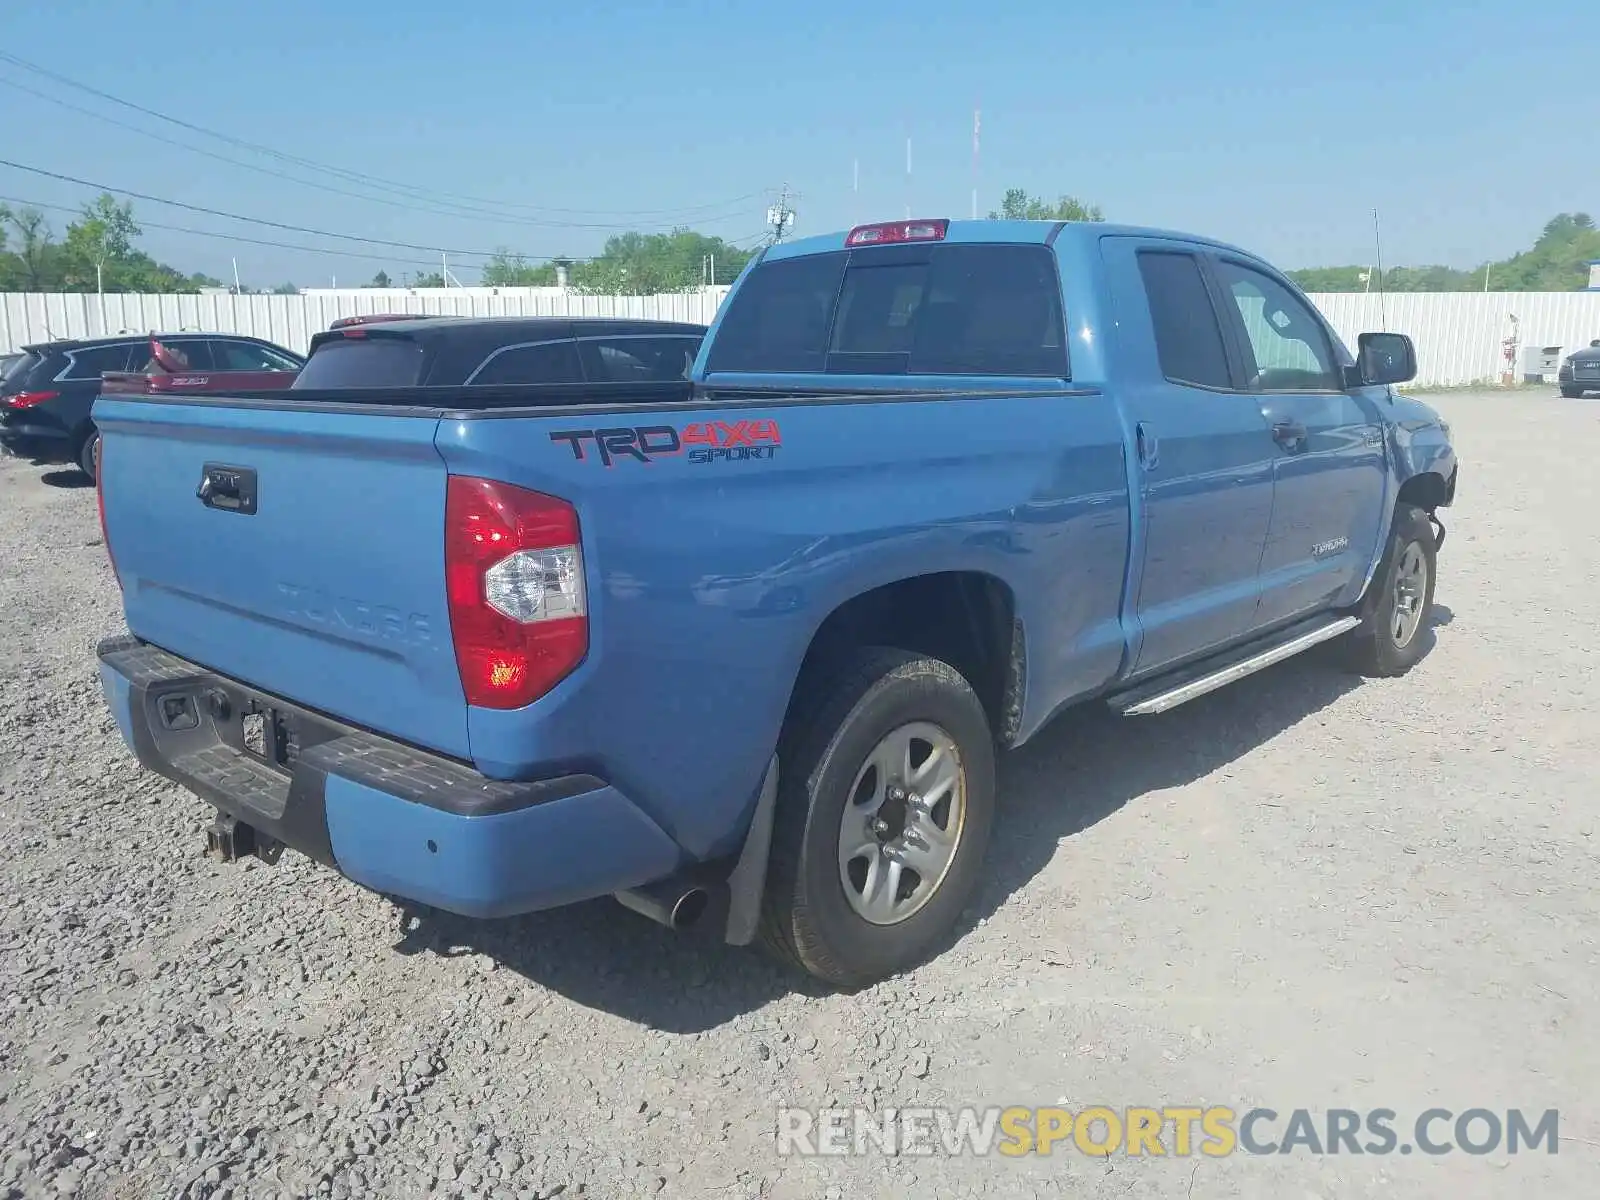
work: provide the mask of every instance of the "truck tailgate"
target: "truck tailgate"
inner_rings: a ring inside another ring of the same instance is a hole
[[[216,671],[361,726],[457,757],[468,757],[467,711],[453,652],[444,575],[446,469],[434,445],[437,415],[335,412],[308,405],[261,406],[217,400],[196,404],[103,395],[93,413],[102,434],[102,480],[109,547],[123,587],[126,619],[133,635]]]

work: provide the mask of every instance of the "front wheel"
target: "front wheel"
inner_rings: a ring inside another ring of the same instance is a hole
[[[1578,387],[1560,386],[1560,392],[1562,397],[1570,399],[1580,398],[1584,392],[1584,388]]]
[[[859,988],[917,964],[950,932],[977,886],[995,807],[994,744],[983,706],[964,677],[942,661],[895,649],[871,648],[856,652],[835,671],[813,673],[803,684],[780,746],[780,782],[763,916],[763,942],[779,957],[838,987]]]
[[[1424,632],[1431,624],[1436,573],[1436,534],[1425,510],[1411,505],[1401,505],[1397,510],[1380,567],[1372,583],[1372,592],[1363,623],[1346,636],[1349,664],[1361,674],[1380,677],[1404,675],[1420,660],[1424,649]]]

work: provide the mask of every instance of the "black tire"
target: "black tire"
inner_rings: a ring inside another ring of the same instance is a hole
[[[97,471],[100,436],[97,429],[91,427],[80,444],[77,455],[77,462],[80,468],[93,481],[97,481]]]
[[[845,990],[863,987],[921,962],[951,932],[978,884],[995,808],[995,749],[985,710],[967,680],[945,662],[893,648],[862,648],[844,656],[832,669],[811,671],[802,680],[779,746],[780,787],[776,806],[768,876],[763,898],[762,940],[769,953]],[[952,858],[921,908],[894,924],[874,924],[857,913],[846,896],[840,865],[841,824],[858,774],[881,741],[905,725],[928,722],[949,736],[965,774],[965,821]]]
[[[1570,399],[1580,398],[1584,394],[1584,389],[1580,387],[1576,387],[1560,386],[1560,392],[1562,397]]]
[[[1436,533],[1424,509],[1402,504],[1397,510],[1380,565],[1363,608],[1363,622],[1344,639],[1348,666],[1362,675],[1377,677],[1400,676],[1410,670],[1424,654],[1427,632],[1431,626],[1436,576]],[[1417,546],[1426,571],[1419,598],[1420,614],[1404,638],[1397,636],[1396,584],[1410,547]]]

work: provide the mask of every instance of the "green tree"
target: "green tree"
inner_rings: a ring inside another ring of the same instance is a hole
[[[1532,247],[1506,259],[1487,263],[1466,270],[1443,266],[1391,267],[1380,275],[1373,269],[1368,280],[1360,278],[1369,268],[1356,266],[1312,268],[1288,272],[1300,287],[1309,292],[1347,292],[1382,289],[1391,292],[1438,292],[1483,290],[1486,278],[1490,289],[1500,291],[1571,291],[1587,287],[1589,260],[1600,258],[1600,233],[1589,213],[1560,213],[1546,224]]]
[[[277,295],[299,295],[299,288],[291,282],[286,282],[275,286],[272,290],[272,294]]]
[[[116,291],[145,290],[138,285],[148,282],[152,261],[134,250],[134,241],[143,233],[134,219],[131,202],[118,203],[110,194],[103,194],[85,208],[80,219],[68,225],[62,246],[63,290],[77,291],[100,290]]]
[[[707,282],[732,282],[755,252],[731,245],[719,237],[707,236],[688,229],[677,229],[670,233],[649,234],[630,232],[609,238],[600,256],[575,266],[570,274],[574,289],[593,294],[650,295],[692,290]]]
[[[509,287],[552,286],[558,281],[555,262],[535,265],[528,263],[523,256],[512,253],[509,249],[499,248],[482,268],[481,282],[484,286]]]
[[[153,259],[134,245],[141,232],[129,202],[118,203],[110,194],[103,194],[84,208],[79,219],[68,224],[64,239],[58,244],[42,213],[35,209],[11,210],[0,205],[0,227],[8,226],[17,243],[12,253],[0,253],[0,290],[91,292],[102,288],[108,292],[192,293],[202,286],[219,286],[221,282],[203,274],[188,275]]]
[[[1585,288],[1588,282],[1588,261],[1600,258],[1600,233],[1589,213],[1560,213],[1548,222],[1531,249],[1504,261],[1489,265],[1490,287],[1496,290],[1527,291],[1567,291]]]
[[[419,275],[412,286],[419,288],[442,288],[446,286],[446,281],[439,271],[426,274]]]
[[[1088,204],[1071,195],[1062,195],[1053,203],[1041,197],[1030,196],[1024,189],[1015,188],[1005,191],[1000,209],[989,213],[989,219],[1022,220],[1047,220],[1104,222],[1104,216],[1100,206]]]
[[[0,223],[8,227],[17,240],[17,249],[0,257],[0,287],[9,290],[41,292],[59,290],[61,271],[61,247],[54,242],[52,233],[43,213],[34,207],[15,210],[0,205]]]
[[[366,287],[371,288],[386,289],[392,286],[390,278],[384,270],[380,269]]]

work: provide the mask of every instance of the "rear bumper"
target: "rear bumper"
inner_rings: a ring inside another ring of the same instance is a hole
[[[41,460],[70,459],[72,455],[72,444],[68,432],[52,425],[13,419],[9,422],[0,425],[0,448],[13,455]]]
[[[591,775],[569,775],[529,782],[490,781],[466,765],[350,726],[259,691],[131,637],[103,641],[98,648],[103,692],[124,739],[144,766],[178,783],[237,820],[379,892],[472,917],[506,916],[601,896],[669,876],[684,859],[679,847],[619,791]],[[245,716],[263,732],[254,752],[246,747]]]

